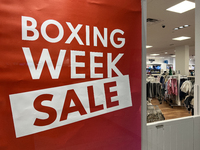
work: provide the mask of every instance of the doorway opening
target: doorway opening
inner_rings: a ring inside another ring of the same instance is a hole
[[[191,9],[185,12],[179,13],[171,11],[171,7],[185,1],[179,0],[169,1],[151,0],[147,0],[147,19],[146,26],[147,30],[146,61],[146,71],[147,115],[147,123],[150,123],[160,121],[185,117],[192,116],[194,115],[194,94],[195,72],[195,9]],[[189,3],[195,4],[195,0],[190,0]]]

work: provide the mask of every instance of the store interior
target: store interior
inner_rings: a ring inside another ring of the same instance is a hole
[[[190,116],[194,115],[194,94],[195,72],[195,0],[175,0],[171,1],[161,0],[147,0],[147,26],[146,57],[146,61],[147,105],[147,123],[183,117]],[[181,7],[181,9],[178,9],[178,3]],[[189,5],[192,8],[188,8]]]

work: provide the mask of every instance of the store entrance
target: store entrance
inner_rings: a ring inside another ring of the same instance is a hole
[[[147,40],[146,71],[147,112],[147,123],[184,117],[193,116],[194,114],[194,96],[195,74],[195,37],[195,20],[195,10],[194,8],[190,10],[183,13],[179,13],[171,11],[171,7],[176,4],[178,4],[183,1],[178,0],[171,2],[169,1],[165,2],[157,0],[147,0]],[[190,3],[195,5],[194,1],[190,1]],[[184,40],[178,37],[183,37],[184,34]]]
[[[148,150],[161,150],[166,149],[185,150],[192,149],[196,150],[200,149],[199,138],[200,140],[199,127],[200,120],[199,113],[199,86],[200,80],[197,78],[200,73],[198,67],[200,55],[198,51],[200,47],[199,42],[194,43],[200,39],[195,33],[199,33],[200,29],[200,20],[197,16],[200,12],[200,1],[189,0],[186,2],[193,3],[196,7],[185,12],[180,13],[172,12],[169,8],[174,5],[183,2],[182,0],[169,1],[147,0],[147,32],[146,55],[146,78],[147,122],[147,140]],[[178,37],[186,38],[184,40],[178,39]]]

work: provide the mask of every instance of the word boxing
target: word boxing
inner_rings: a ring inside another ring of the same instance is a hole
[[[41,34],[43,38],[47,41],[51,43],[56,43],[62,40],[64,36],[64,28],[58,21],[51,19],[44,21],[41,26]],[[22,19],[22,40],[33,41],[37,40],[39,37],[39,32],[36,28],[37,26],[37,22],[34,18],[25,16],[22,16],[21,21]],[[75,28],[70,22],[66,22],[67,25],[72,33],[71,34],[67,39],[65,43],[68,44],[70,44],[73,39],[75,38],[77,41],[79,45],[85,45],[78,34],[83,25],[82,24],[78,24]],[[106,28],[104,28],[104,35],[102,36],[98,28],[94,26],[93,29],[93,45],[96,46],[97,46],[97,36],[105,48],[106,46],[107,48],[108,38],[108,29]],[[125,44],[125,38],[117,38],[117,44],[114,40],[114,37],[117,33],[123,35],[124,33],[125,32],[120,29],[114,29],[110,34],[110,42],[114,48],[122,48]],[[47,35],[47,27],[51,25],[53,25],[57,27],[58,29],[58,33],[57,37],[53,38]],[[87,46],[90,46],[90,26],[86,25],[85,28],[85,36],[86,42],[85,42]],[[28,32],[32,32],[34,34],[32,35],[28,35]],[[28,22],[31,22],[31,24],[29,27]]]

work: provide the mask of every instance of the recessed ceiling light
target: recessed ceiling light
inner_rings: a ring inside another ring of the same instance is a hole
[[[165,54],[168,54],[168,52],[165,52]]]
[[[176,55],[171,55],[171,57],[176,57]]]
[[[185,25],[178,27],[174,28],[174,30],[177,30],[189,27],[191,25]]]
[[[157,56],[161,54],[159,54],[150,54],[150,56]]]
[[[191,37],[182,36],[180,37],[174,38],[171,40],[176,40],[180,41],[188,39],[191,39]]]
[[[189,27],[189,25],[184,25],[184,27]]]
[[[153,46],[148,46],[147,44],[146,48],[151,48]]]
[[[181,29],[184,27],[182,26],[178,27]]]
[[[195,4],[196,3],[192,2],[186,0],[173,6],[167,9],[167,11],[170,11],[178,13],[183,13],[190,10],[195,8]]]

